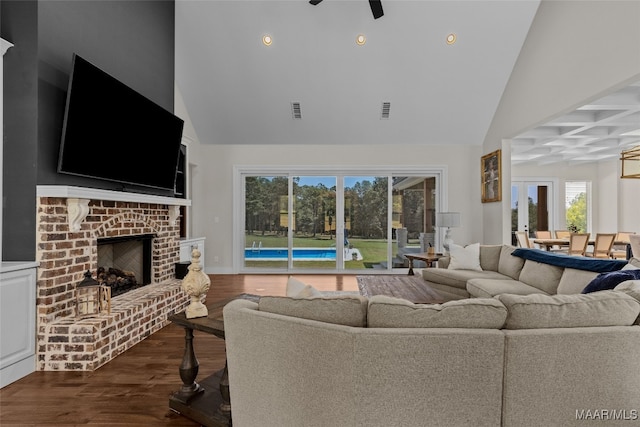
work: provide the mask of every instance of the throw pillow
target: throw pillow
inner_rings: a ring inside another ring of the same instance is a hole
[[[610,290],[615,288],[619,284],[628,280],[635,280],[640,279],[640,268],[635,270],[622,270],[611,272],[601,273],[588,284],[582,291],[583,294],[604,290]]]
[[[478,242],[464,247],[455,244],[451,244],[449,249],[451,258],[448,269],[457,270],[464,270],[483,271],[481,267],[479,258],[480,252],[480,246]]]
[[[291,276],[288,279],[286,289],[286,296],[293,298],[307,298],[320,297],[321,293],[312,286],[305,283]]]

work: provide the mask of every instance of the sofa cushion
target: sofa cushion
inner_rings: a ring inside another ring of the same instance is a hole
[[[627,270],[640,269],[640,259],[633,257],[628,262],[622,269],[623,270]]]
[[[582,291],[583,294],[605,290],[614,289],[619,284],[628,280],[640,280],[640,269],[635,270],[623,270],[605,273],[601,273],[592,280]]]
[[[614,288],[617,291],[621,291],[626,293],[633,297],[640,302],[640,280],[629,280],[624,282],[623,282],[618,285]]]
[[[580,294],[585,287],[596,277],[599,276],[597,272],[568,268],[564,268],[556,293],[559,294]]]
[[[530,260],[526,260],[522,269],[518,280],[541,290],[548,294],[555,294],[557,290],[563,272],[563,268]]]
[[[478,278],[467,280],[466,290],[472,296],[478,298],[490,298],[500,294],[506,293],[511,294],[526,295],[534,293],[546,294],[540,289],[516,280],[511,279],[501,280],[497,280]]]
[[[640,303],[632,297],[622,292],[614,291],[602,291],[598,293],[570,295],[544,295],[540,294],[522,295],[503,294],[496,297],[507,307],[508,312],[505,329],[563,328],[601,326],[627,326],[632,325],[640,313]]]
[[[519,276],[524,264],[524,259],[511,255],[513,251],[517,249],[515,247],[507,245],[503,245],[500,256],[498,266],[498,272],[504,275],[508,276],[513,279],[518,280]]]
[[[475,278],[482,278],[498,280],[505,280],[510,278],[495,271],[487,271],[459,270],[453,270],[442,268],[428,268],[422,270],[422,276],[426,281],[463,289],[466,289],[467,280]]]
[[[379,295],[369,298],[368,319],[368,327],[393,328],[468,328],[501,329],[506,319],[507,309],[497,300],[492,298],[486,299],[467,299],[451,301],[441,304],[415,304],[406,300]]]
[[[480,245],[480,262],[482,270],[498,271],[498,267],[502,248],[502,245]]]
[[[450,262],[447,269],[458,270],[467,270],[482,271],[480,264],[480,247],[479,243],[471,244],[464,247],[452,243],[450,246]]]
[[[623,292],[629,295],[640,302],[640,280],[629,280],[622,283],[615,287],[615,291]],[[640,314],[635,322],[636,325],[640,325]]]
[[[258,305],[258,309],[262,311],[295,317],[342,325],[358,327],[362,327],[366,326],[367,307],[368,301],[365,297],[353,295],[342,295],[344,296],[309,298],[296,298],[273,296],[265,296],[260,298]]]

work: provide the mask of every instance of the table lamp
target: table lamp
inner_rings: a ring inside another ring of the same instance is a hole
[[[446,227],[445,237],[443,242],[443,246],[446,252],[449,252],[450,246],[453,242],[450,232],[451,227],[459,227],[461,222],[461,214],[457,212],[441,212],[436,214],[436,225],[439,227]]]

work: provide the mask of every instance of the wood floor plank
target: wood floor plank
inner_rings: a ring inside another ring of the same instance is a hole
[[[93,372],[35,372],[5,387],[0,390],[0,427],[57,426],[135,427],[148,426],[194,427],[198,424],[170,410],[168,403],[169,395],[180,388],[181,382],[178,371],[184,353],[184,330],[176,325],[170,324]],[[279,274],[267,275],[210,275],[211,286],[207,296],[207,303],[222,300],[239,293],[251,293],[261,295],[284,295],[288,276]],[[193,344],[199,363],[199,380],[223,368],[225,359],[224,340],[195,330]],[[358,290],[355,275],[295,275],[301,280],[321,290]]]

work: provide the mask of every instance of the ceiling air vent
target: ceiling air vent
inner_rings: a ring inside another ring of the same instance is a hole
[[[293,119],[302,119],[301,107],[300,102],[292,102],[291,105],[292,109],[292,113]]]
[[[390,113],[390,102],[383,102],[382,105],[381,115],[381,119],[389,119]]]

